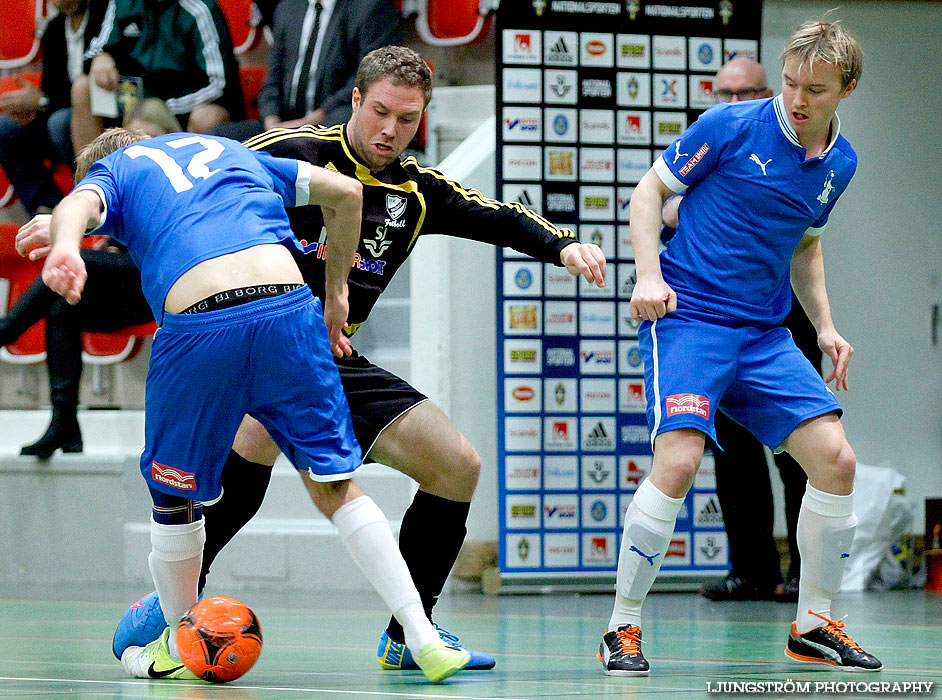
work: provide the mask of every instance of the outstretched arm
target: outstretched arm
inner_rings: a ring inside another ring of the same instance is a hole
[[[310,204],[319,205],[322,210],[329,243],[325,267],[325,299],[324,314],[329,333],[332,351],[338,357],[351,354],[352,348],[347,337],[343,335],[349,309],[347,293],[347,280],[360,239],[360,226],[362,214],[362,186],[358,180],[314,166],[311,173],[310,192]]]
[[[819,236],[805,235],[794,251],[791,262],[791,281],[792,287],[802,307],[816,329],[818,344],[821,350],[831,358],[834,368],[825,381],[829,382],[834,378],[836,390],[848,390],[848,365],[855,349],[837,333],[832,320],[826,288],[822,249]]]
[[[86,231],[99,223],[102,209],[102,203],[97,193],[89,190],[81,190],[67,196],[55,209],[51,218],[50,231],[52,245],[42,271],[43,282],[73,305],[79,302],[87,276],[84,262],[80,254],[80,243]]]

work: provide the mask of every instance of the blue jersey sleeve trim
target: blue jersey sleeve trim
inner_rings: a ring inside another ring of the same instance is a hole
[[[824,232],[826,225],[822,224],[821,226],[815,227],[814,226],[810,227],[806,230],[804,235],[807,235],[816,237],[820,237]]]
[[[103,190],[99,185],[89,183],[78,186],[73,192],[77,192],[85,190],[92,191],[97,194],[101,201],[103,209],[98,225],[93,229],[86,231],[85,236],[90,235],[102,228],[105,224],[108,213],[108,209],[107,200]]]
[[[304,161],[297,161],[298,165],[298,173],[296,183],[296,202],[295,206],[305,206],[310,204],[310,187],[313,171],[313,167],[311,163]]]
[[[664,184],[673,191],[678,194],[685,192],[688,186],[681,182],[668,167],[662,156],[659,156],[654,163],[653,167],[656,173]]]

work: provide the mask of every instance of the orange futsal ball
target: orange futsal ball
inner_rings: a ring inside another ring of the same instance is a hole
[[[260,655],[262,647],[262,633],[257,616],[246,604],[232,597],[215,596],[208,597],[194,605],[183,617],[177,628],[177,640],[180,657],[187,668],[202,679],[214,683],[228,682],[237,679],[250,670]]]

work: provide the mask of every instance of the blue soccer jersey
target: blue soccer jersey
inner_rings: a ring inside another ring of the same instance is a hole
[[[856,169],[857,157],[847,140],[839,132],[839,119],[833,118],[831,142],[820,156],[805,160],[805,152],[789,122],[780,96],[770,99],[715,105],[700,116],[655,162],[654,169],[662,181],[675,192],[685,193],[676,234],[660,257],[663,277],[678,295],[678,308],[703,312],[740,323],[770,326],[780,325],[791,307],[790,261],[795,248],[806,233],[819,236],[838,197],[845,191]]]
[[[163,319],[163,301],[176,279],[202,261],[261,244],[282,243],[302,252],[292,232],[285,208],[309,204],[310,163],[273,157],[265,153],[251,151],[234,140],[204,135],[174,133],[129,145],[93,164],[77,188],[97,191],[105,207],[96,233],[110,235],[127,246],[142,275],[142,290],[158,322]]]

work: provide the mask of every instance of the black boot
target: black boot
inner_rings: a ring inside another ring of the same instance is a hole
[[[52,419],[45,433],[35,442],[22,448],[20,454],[46,460],[59,448],[65,453],[81,452],[84,448],[77,415],[80,381],[82,372],[80,310],[78,306],[71,306],[63,298],[58,298],[47,310],[46,321],[46,359],[52,407]]]
[[[24,456],[34,456],[42,460],[49,459],[55,451],[61,448],[64,453],[78,453],[83,451],[83,441],[77,417],[74,410],[70,412],[54,409],[50,424],[45,432],[36,442],[22,447],[19,453]]]

